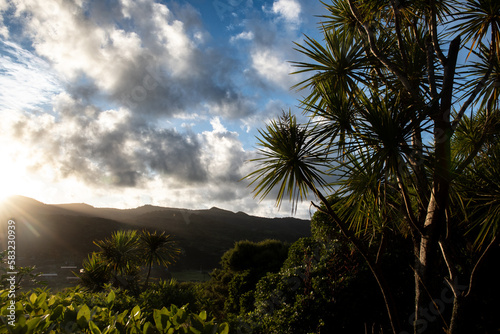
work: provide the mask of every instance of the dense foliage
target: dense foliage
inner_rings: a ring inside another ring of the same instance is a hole
[[[275,272],[279,271],[287,257],[289,245],[280,241],[274,240],[266,240],[259,242],[253,242],[244,240],[235,243],[234,247],[223,254],[221,261],[221,268],[216,269],[212,272],[210,280],[202,284],[200,288],[200,297],[206,309],[210,309],[217,317],[229,320],[234,320],[238,315],[247,313],[254,309],[254,290],[259,280],[269,272]]]
[[[82,273],[75,273],[81,280],[83,285],[93,291],[98,291],[103,289],[106,284],[111,282],[114,286],[125,288],[135,293],[142,291],[139,285],[141,271],[147,266],[147,272],[143,287],[147,287],[153,264],[157,264],[167,267],[176,260],[180,251],[172,237],[164,232],[144,230],[140,232],[133,230],[126,231],[116,231],[107,239],[94,241],[101,251],[92,253],[82,264]]]
[[[294,87],[306,93],[300,104],[309,121],[301,125],[291,111],[272,121],[260,132],[258,166],[248,177],[254,186],[256,196],[264,197],[277,193],[277,206],[287,197],[293,202],[292,207],[312,193],[315,207],[326,215],[324,232],[337,230],[344,241],[350,244],[362,258],[376,282],[383,301],[389,326],[384,329],[398,334],[406,331],[459,333],[475,326],[469,310],[477,303],[483,263],[499,247],[500,235],[499,149],[500,99],[500,2],[496,0],[419,0],[413,1],[334,0],[325,4],[328,14],[322,17],[320,28],[322,40],[308,37],[295,48],[307,59],[296,63],[297,73],[308,76]],[[408,312],[406,301],[397,299],[398,292],[391,283],[395,274],[385,266],[399,245],[404,245],[413,258],[406,265],[413,270],[413,311]],[[406,243],[393,243],[402,238]],[[453,298],[442,297],[450,292]]]
[[[211,334],[215,333],[226,334],[230,331],[227,324],[216,324],[213,319],[208,319],[206,312],[194,313],[188,311],[185,306],[180,308],[172,304],[167,307],[155,308],[149,308],[136,304],[129,294],[111,288],[106,292],[92,293],[76,288],[63,293],[53,294],[40,290],[18,295],[15,304],[11,309],[7,290],[0,291],[0,332],[5,333],[23,334],[40,333],[52,334],[61,333],[90,333],[95,334],[106,333],[110,334],[139,333],[143,334],[170,333],[202,333]],[[13,327],[9,322],[9,318],[14,315]]]

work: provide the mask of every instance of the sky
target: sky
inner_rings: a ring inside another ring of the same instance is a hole
[[[99,207],[131,208],[149,204],[176,208],[203,209],[214,207],[268,217],[292,215],[287,202],[278,211],[273,197],[262,201],[254,198],[247,181],[240,179],[256,168],[250,160],[256,157],[258,129],[286,109],[300,115],[298,104],[302,93],[290,88],[305,77],[289,74],[295,70],[290,62],[303,60],[292,43],[302,43],[305,35],[317,37],[319,17],[326,12],[319,0],[201,0],[179,1],[137,0],[0,0],[0,197],[16,194],[34,198],[45,203],[85,203]],[[295,217],[309,218],[312,210],[309,202],[300,203]]]

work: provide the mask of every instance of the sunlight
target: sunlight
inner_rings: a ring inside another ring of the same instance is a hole
[[[23,195],[27,196],[36,193],[35,189],[30,186],[29,178],[27,174],[26,167],[28,161],[24,158],[17,156],[15,159],[12,150],[3,145],[0,149],[0,155],[3,161],[0,165],[0,202],[11,196],[16,195]]]

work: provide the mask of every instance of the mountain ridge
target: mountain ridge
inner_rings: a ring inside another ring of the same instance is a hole
[[[42,272],[57,271],[57,266],[64,264],[79,266],[89,253],[99,250],[92,242],[109,237],[113,231],[124,229],[143,229],[164,231],[173,236],[182,250],[182,256],[172,270],[184,270],[199,269],[210,270],[218,266],[222,254],[240,240],[260,241],[266,239],[276,239],[291,243],[300,238],[310,236],[310,221],[296,218],[272,218],[252,216],[242,212],[235,212],[214,207],[207,209],[193,210],[146,205],[131,209],[97,208],[84,203],[46,204],[27,197],[18,196],[12,197],[0,204],[0,250],[6,249],[7,234],[7,221],[13,218],[16,223],[16,253],[19,265],[26,266],[34,265]]]

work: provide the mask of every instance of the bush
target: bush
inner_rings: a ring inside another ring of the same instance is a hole
[[[318,241],[311,237],[298,240],[290,248],[289,255],[282,268],[278,273],[269,273],[258,282],[255,291],[255,310],[248,316],[240,318],[250,327],[253,333],[315,333],[320,332],[333,333],[352,333],[363,332],[366,324],[370,327],[385,325],[380,319],[384,319],[383,299],[371,274],[360,256],[345,243],[338,240],[328,242]]]
[[[278,272],[287,256],[289,244],[276,240],[269,239],[259,242],[253,242],[246,240],[236,242],[234,247],[224,253],[221,259],[221,268],[214,270],[211,274],[211,279],[201,285],[201,290],[199,294],[204,304],[214,310],[217,317],[230,320],[235,319],[237,315],[245,314],[253,310],[254,298],[254,290],[257,283],[261,278],[269,272]]]
[[[97,334],[101,333],[114,334],[142,333],[146,334],[167,333],[212,333],[227,334],[229,330],[227,323],[216,324],[214,320],[207,317],[207,312],[194,313],[190,312],[184,307],[178,307],[174,305],[148,310],[134,303],[129,304],[132,300],[114,289],[110,289],[107,293],[101,292],[96,294],[83,292],[77,288],[72,290],[52,295],[47,291],[38,289],[33,292],[16,296],[15,311],[15,321],[9,324],[11,312],[8,308],[10,304],[7,290],[0,291],[0,332],[23,333],[44,333],[48,334],[65,333],[88,333]]]

